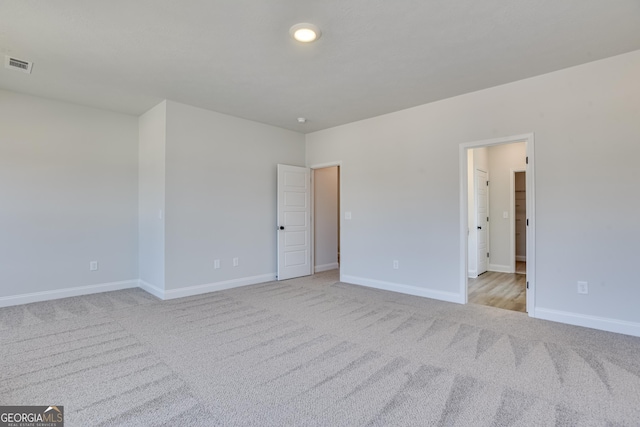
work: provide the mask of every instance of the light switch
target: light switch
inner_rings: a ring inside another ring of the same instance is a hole
[[[345,219],[347,220],[351,220],[352,218],[352,214],[349,210],[349,212],[345,212]]]
[[[503,218],[506,219],[508,218],[508,211],[504,211],[503,214]]]

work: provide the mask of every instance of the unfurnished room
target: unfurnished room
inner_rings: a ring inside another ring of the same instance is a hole
[[[640,426],[640,178],[640,2],[636,0],[338,1],[0,0],[0,317],[0,426]]]

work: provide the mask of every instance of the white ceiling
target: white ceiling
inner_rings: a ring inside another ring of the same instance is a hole
[[[306,133],[545,73],[622,53],[640,49],[640,0],[215,0],[0,0],[0,53],[35,62],[31,76],[0,67],[0,88],[79,103],[139,115],[165,98]],[[317,24],[324,34],[315,44],[303,45],[290,39],[289,28],[300,21]],[[305,125],[296,123],[299,116],[309,118]]]

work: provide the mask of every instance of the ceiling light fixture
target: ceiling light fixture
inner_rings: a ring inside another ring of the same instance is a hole
[[[291,36],[296,40],[300,42],[307,43],[312,42],[316,40],[321,37],[321,32],[319,28],[313,24],[305,23],[300,23],[291,27],[289,31]]]
[[[298,123],[302,124],[306,123],[307,119],[303,117],[300,117],[297,119]]]

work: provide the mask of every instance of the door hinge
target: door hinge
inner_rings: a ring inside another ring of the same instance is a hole
[[[529,283],[527,280],[526,284],[526,288],[529,289]]]
[[[489,222],[489,217],[487,217],[487,222]]]
[[[487,179],[486,184],[488,186],[489,186],[489,182]]]
[[[529,219],[526,220],[526,225],[529,226]]]
[[[487,257],[489,257],[489,252],[487,252]]]
[[[528,164],[528,156],[526,156],[526,164]]]

